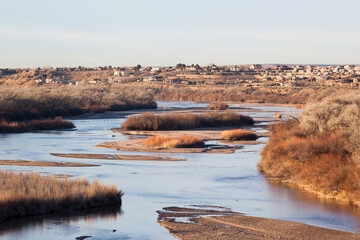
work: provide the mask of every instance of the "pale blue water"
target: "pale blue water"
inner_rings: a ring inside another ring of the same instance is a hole
[[[329,202],[323,202],[308,194],[282,186],[271,184],[258,172],[256,166],[260,159],[259,153],[265,145],[249,145],[233,154],[158,154],[156,155],[186,158],[186,162],[165,162],[123,161],[88,159],[75,159],[54,157],[49,153],[102,153],[109,154],[120,153],[115,150],[91,147],[102,142],[125,139],[129,137],[116,132],[114,137],[111,128],[120,127],[125,118],[110,118],[118,115],[110,113],[109,118],[101,119],[95,116],[91,119],[78,119],[72,120],[78,129],[71,131],[57,131],[0,135],[0,159],[13,159],[82,162],[101,164],[101,167],[72,168],[38,167],[15,167],[1,166],[0,169],[19,170],[41,172],[45,174],[65,174],[93,179],[97,178],[104,183],[116,184],[124,193],[122,210],[102,210],[98,213],[81,212],[72,216],[49,215],[16,219],[0,223],[0,239],[74,239],[79,236],[88,235],[95,239],[175,239],[169,232],[158,224],[156,211],[168,206],[217,205],[253,216],[295,221],[323,227],[348,231],[360,232],[359,210]],[[248,112],[259,118],[273,118],[275,112],[296,112],[296,110],[288,107],[256,107],[251,107],[268,112]],[[160,102],[158,107],[206,107],[206,104],[199,104],[191,102]],[[148,154],[140,153],[120,152],[126,154]],[[268,141],[265,137],[258,141]],[[254,126],[255,130],[262,131]]]

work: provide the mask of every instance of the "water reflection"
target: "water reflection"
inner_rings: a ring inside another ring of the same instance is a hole
[[[26,232],[29,230],[32,232],[45,228],[50,229],[54,226],[63,226],[70,229],[66,229],[71,231],[72,225],[85,221],[90,224],[99,221],[115,221],[119,216],[123,214],[120,206],[109,206],[111,207],[95,208],[96,209],[77,210],[66,212],[48,214],[31,216],[25,217],[20,217],[8,219],[0,224],[0,238],[11,235],[13,237],[19,236],[21,232]]]
[[[332,218],[332,223],[328,222],[329,226],[336,224],[335,222],[340,220],[339,216],[351,216],[356,218],[360,218],[360,213],[359,208],[350,204],[346,203],[342,203],[338,201],[330,199],[322,198],[314,194],[309,193],[304,191],[298,187],[274,182],[266,179],[268,186],[270,190],[269,192],[271,197],[276,198],[286,199],[294,205],[301,205],[301,208],[310,211],[315,208],[318,211],[324,211],[329,212],[337,216],[339,218]],[[360,221],[353,221],[345,224],[354,232],[360,232]],[[301,215],[296,218],[293,219],[295,220],[301,219]],[[323,224],[325,220],[326,219],[322,219]],[[343,220],[340,221],[344,224]],[[313,225],[317,225],[316,223]]]

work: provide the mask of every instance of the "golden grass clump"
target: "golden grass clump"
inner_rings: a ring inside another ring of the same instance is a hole
[[[226,130],[221,132],[221,138],[233,141],[236,140],[254,140],[258,139],[258,135],[253,131],[249,130],[237,129],[233,129],[235,130]]]
[[[96,180],[91,183],[84,179],[79,179],[70,181],[66,178],[60,179],[53,177],[44,177],[37,173],[11,172],[0,170],[0,221],[8,218],[55,212],[89,208],[93,208],[112,205],[121,205],[121,197],[122,193],[117,190],[116,186],[106,186],[101,184]]]
[[[253,125],[254,121],[251,117],[244,115],[238,114],[231,111],[227,111],[222,113],[216,112],[211,112],[200,114],[189,113],[183,114],[170,114],[156,115],[152,113],[148,113],[139,115],[135,115],[131,116],[123,123],[122,128],[128,130],[179,130],[196,128],[209,127],[233,126],[248,125]]]
[[[154,136],[148,138],[144,141],[146,145],[150,147],[169,148],[200,148],[204,147],[204,140],[200,138],[187,135],[181,135],[183,136],[175,137]]]
[[[211,103],[208,107],[209,110],[225,110],[229,108],[229,105],[225,103],[219,102],[215,102],[217,103]]]

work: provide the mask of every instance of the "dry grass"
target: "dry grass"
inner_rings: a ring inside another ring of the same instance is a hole
[[[345,149],[349,139],[339,131],[328,131],[315,134],[304,134],[298,123],[292,122],[287,123],[278,125],[271,127],[272,135],[268,143],[262,153],[262,159],[258,166],[260,171],[269,177],[285,181],[289,181],[326,196],[351,201],[360,201],[360,171],[352,159],[352,154]]]
[[[14,217],[31,215],[79,209],[92,208],[111,205],[121,205],[121,194],[115,186],[106,186],[102,185],[96,180],[92,184],[85,180],[76,180],[68,181],[67,178],[63,179],[59,179],[52,177],[45,177],[41,176],[37,173],[29,173],[0,171],[0,221],[9,218]]]
[[[211,103],[208,107],[209,110],[225,110],[229,108],[229,105],[225,103],[219,102],[215,103]]]
[[[221,133],[221,138],[234,141],[232,140],[254,140],[258,139],[258,137],[256,133],[250,130],[236,129],[234,130],[226,130],[222,132]]]
[[[252,125],[255,123],[251,117],[243,115],[231,111],[227,111],[222,113],[216,112],[212,112],[200,114],[189,113],[183,114],[172,114],[156,115],[152,113],[148,113],[140,115],[134,116],[130,116],[124,123],[121,127],[127,130],[180,130],[196,128],[207,127],[233,126],[248,125]]]
[[[53,118],[59,116],[69,116],[89,112],[95,112],[114,111],[143,108],[156,108],[156,103],[153,99],[154,94],[153,90],[140,87],[135,87],[124,85],[117,87],[93,86],[70,86],[44,87],[20,88],[0,87],[0,120],[13,121],[21,121],[46,118]]]
[[[360,205],[360,95],[357,91],[346,95],[335,95],[326,97],[321,101],[308,104],[297,120],[289,121],[285,123],[271,127],[272,135],[267,145],[262,152],[262,159],[259,165],[259,170],[265,173],[267,176],[285,181],[289,181],[326,196],[354,202],[356,205]]]
[[[167,87],[159,88],[156,95],[156,100],[173,101],[197,101],[216,102],[223,101],[261,103],[270,103],[293,104],[303,104],[307,102],[309,98],[315,95],[320,96],[321,90],[310,89],[282,88],[275,87],[277,88],[266,87],[262,88],[254,87],[228,86],[224,87],[218,86],[203,86],[199,87],[187,86],[180,86],[176,87]]]
[[[0,133],[17,133],[30,131],[41,130],[47,130],[66,129],[70,129],[75,127],[73,123],[70,121],[64,120],[60,117],[56,117],[55,119],[34,120],[30,121],[20,122],[9,122],[5,120],[0,121]]]
[[[149,147],[170,148],[200,148],[204,147],[204,140],[200,138],[187,135],[181,135],[183,136],[175,137],[154,136],[148,138],[144,141],[145,145],[149,146]]]

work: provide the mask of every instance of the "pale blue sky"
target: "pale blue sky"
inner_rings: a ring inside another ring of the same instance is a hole
[[[360,64],[360,19],[359,14],[360,0],[304,0],[300,1],[284,0],[191,0],[174,1],[168,0],[138,1],[108,0],[97,1],[88,0],[0,0],[0,67],[33,67],[49,65],[54,66],[97,66],[101,65],[124,66],[136,65],[167,66],[182,62],[188,64],[196,63],[203,65],[214,63],[219,65],[260,63],[337,64]]]

